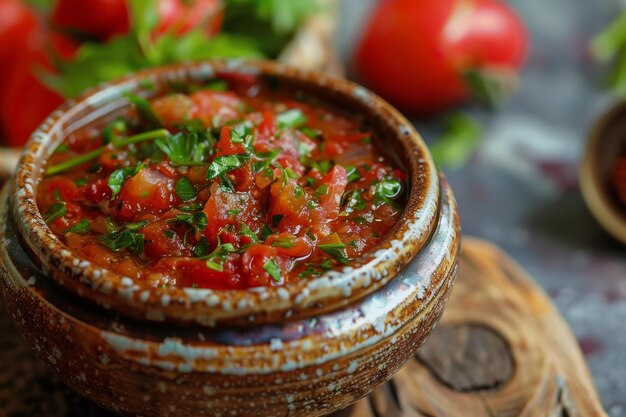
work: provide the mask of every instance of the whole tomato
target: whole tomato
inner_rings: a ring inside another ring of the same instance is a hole
[[[39,34],[40,24],[35,13],[19,0],[0,0],[0,64],[0,80],[4,80],[9,69],[16,56],[25,49],[29,49],[37,42],[37,38]]]
[[[50,51],[62,58],[68,59],[72,57],[78,46],[70,39],[62,35],[45,32],[41,26],[33,36],[29,48],[22,49],[14,56],[3,80],[3,90],[0,96],[0,122],[3,132],[3,140],[7,145],[17,147],[23,145],[32,133],[50,113],[64,101],[63,97],[49,87],[41,80],[39,71],[48,71],[52,69],[50,59]]]
[[[117,35],[122,35],[128,33],[130,26],[129,8],[126,0],[58,0],[55,6],[52,17],[53,22],[60,27],[75,30],[102,40],[107,40]],[[152,33],[156,37],[170,31],[179,36],[200,25],[206,23],[208,32],[213,33],[218,32],[221,25],[221,0],[156,0],[156,6],[158,14],[158,24]]]
[[[358,73],[365,84],[404,111],[412,114],[435,113],[469,99],[473,91],[468,80],[476,81],[476,76],[495,77],[503,84],[513,84],[527,52],[528,38],[523,23],[509,6],[499,0],[383,0],[378,2],[356,51],[355,60]]]

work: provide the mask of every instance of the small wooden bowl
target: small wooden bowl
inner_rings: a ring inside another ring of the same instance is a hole
[[[22,334],[57,375],[69,385],[102,406],[125,415],[168,416],[206,415],[317,416],[345,407],[387,380],[417,350],[438,319],[455,275],[459,256],[459,224],[455,203],[447,183],[441,180],[424,144],[409,122],[387,103],[361,87],[341,79],[272,62],[215,61],[148,70],[96,89],[65,105],[51,115],[30,140],[13,180],[0,199],[9,205],[0,215],[0,268],[7,307]],[[76,128],[128,105],[123,93],[130,91],[147,96],[163,93],[173,81],[207,80],[224,71],[264,76],[361,115],[385,142],[384,148],[406,169],[410,183],[407,207],[398,223],[376,248],[349,265],[314,279],[304,280],[280,288],[222,291],[153,288],[101,268],[75,256],[50,232],[35,204],[37,185],[42,175],[42,164],[60,142]],[[145,90],[146,79],[157,88]]]
[[[625,209],[619,205],[609,186],[611,173],[621,148],[626,140],[626,101],[616,105],[603,116],[596,124],[591,132],[583,158],[579,175],[582,194],[593,215],[603,228],[619,241],[626,244],[626,218]]]

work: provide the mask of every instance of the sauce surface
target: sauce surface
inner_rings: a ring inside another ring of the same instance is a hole
[[[397,221],[405,205],[406,175],[377,149],[374,134],[357,117],[350,117],[297,91],[283,91],[268,81],[250,76],[226,74],[204,85],[174,86],[169,94],[149,100],[130,95],[131,109],[109,122],[87,126],[69,136],[48,160],[46,175],[38,187],[37,199],[40,210],[51,229],[76,255],[130,278],[146,281],[155,287],[166,286],[230,289],[283,285],[296,280],[309,279],[337,267],[368,251],[385,236]]]

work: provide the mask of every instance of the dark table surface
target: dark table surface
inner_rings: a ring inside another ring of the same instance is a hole
[[[605,408],[611,417],[626,416],[626,248],[610,238],[598,225],[586,207],[578,187],[577,173],[587,134],[595,119],[613,103],[613,99],[601,88],[601,73],[589,54],[588,41],[621,10],[619,0],[516,0],[511,2],[526,22],[531,34],[532,46],[517,95],[496,114],[476,113],[486,126],[485,140],[467,166],[447,173],[460,207],[464,234],[485,238],[499,245],[523,266],[548,292],[570,325],[586,356]],[[342,50],[346,57],[373,0],[344,0],[340,38]],[[431,123],[423,121],[415,123],[427,141],[433,140],[437,134]]]

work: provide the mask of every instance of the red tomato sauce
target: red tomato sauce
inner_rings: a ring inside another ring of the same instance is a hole
[[[240,289],[261,286],[282,286],[301,279],[310,279],[340,266],[368,251],[388,233],[401,215],[406,200],[406,175],[377,149],[374,134],[358,117],[351,117],[298,91],[283,91],[265,80],[229,75],[202,86],[175,87],[171,93],[147,101],[131,95],[131,109],[114,120],[91,125],[71,134],[49,159],[46,174],[38,189],[38,205],[49,227],[78,256],[123,275],[158,286]]]

